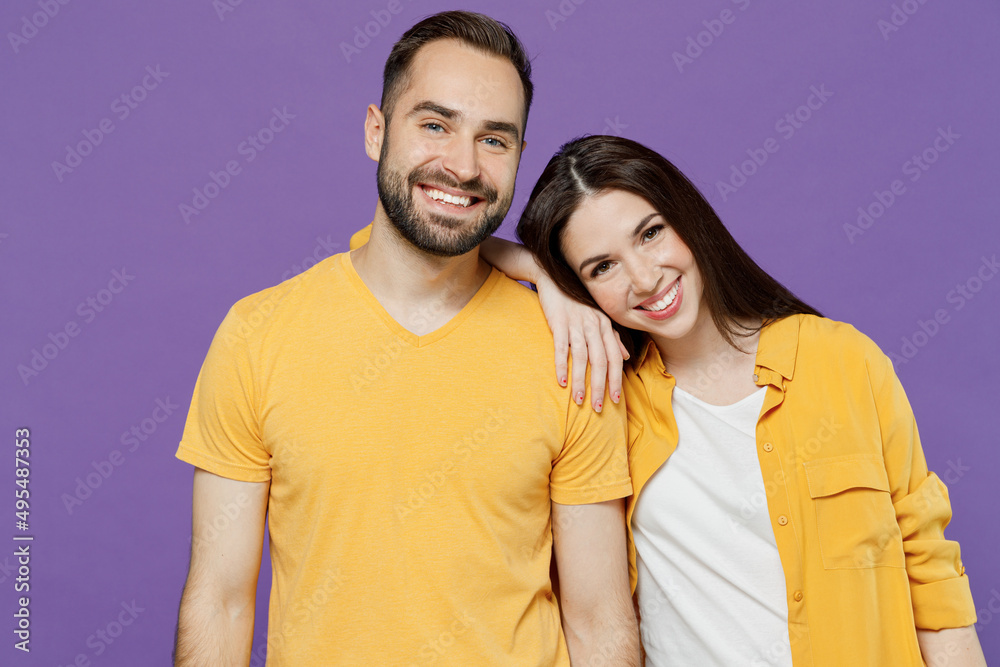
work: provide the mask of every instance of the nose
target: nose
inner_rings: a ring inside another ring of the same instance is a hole
[[[480,167],[478,161],[478,146],[473,137],[456,136],[449,144],[442,162],[442,167],[451,174],[461,183],[474,179],[480,174]]]
[[[660,274],[656,267],[641,261],[633,261],[627,268],[627,272],[632,282],[634,290],[638,295],[652,295],[658,285]]]

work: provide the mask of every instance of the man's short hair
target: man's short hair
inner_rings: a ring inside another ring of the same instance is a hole
[[[533,85],[531,81],[531,65],[523,45],[510,28],[505,24],[482,14],[464,11],[446,11],[427,17],[408,30],[395,44],[385,64],[383,76],[383,89],[380,108],[388,123],[395,102],[409,84],[411,63],[419,49],[430,42],[442,39],[455,39],[474,49],[509,60],[518,72],[524,90],[524,120],[525,126],[533,95]]]

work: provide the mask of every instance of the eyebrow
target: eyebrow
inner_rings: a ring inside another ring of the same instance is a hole
[[[633,238],[639,234],[648,223],[650,220],[659,215],[659,212],[653,212],[643,218],[634,229],[631,235]],[[582,262],[579,267],[579,272],[582,273],[585,267],[592,263],[603,261],[610,256],[606,254],[602,254],[587,259]]]
[[[456,110],[448,108],[434,102],[425,100],[418,103],[411,109],[407,116],[412,117],[422,112],[429,111],[450,120],[456,119],[462,117],[462,113]]]
[[[465,115],[460,111],[449,108],[428,100],[417,103],[406,116],[412,117],[424,112],[431,112],[449,120],[461,121]],[[483,123],[483,127],[488,131],[508,135],[509,138],[516,142],[520,137],[520,132],[518,128],[514,123],[496,120],[488,120]]]
[[[513,123],[502,121],[486,121],[483,126],[489,131],[504,134],[505,134],[515,142],[519,140],[520,136],[519,129]]]

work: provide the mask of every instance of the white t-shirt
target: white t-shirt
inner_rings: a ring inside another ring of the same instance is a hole
[[[632,518],[637,560],[641,631],[648,666],[791,667],[786,591],[783,572],[767,509],[765,491],[756,450],[755,428],[767,388],[762,388],[733,405],[712,406],[675,387],[672,402],[679,433],[679,447],[645,485]]]

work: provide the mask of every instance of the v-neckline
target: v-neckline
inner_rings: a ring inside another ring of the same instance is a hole
[[[359,295],[367,302],[373,312],[377,314],[389,330],[401,340],[416,348],[424,347],[444,338],[463,323],[487,297],[503,275],[495,268],[491,268],[491,273],[480,288],[458,313],[442,326],[424,335],[417,335],[407,329],[392,317],[374,295],[358,274],[351,260],[349,251],[342,254],[342,268]]]

